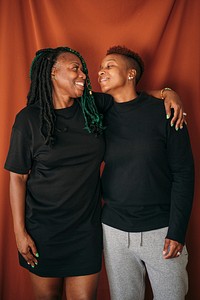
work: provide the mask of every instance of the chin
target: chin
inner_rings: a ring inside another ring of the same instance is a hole
[[[104,88],[102,85],[101,90],[103,93],[108,93],[109,89],[105,87]]]
[[[83,93],[84,92],[80,92],[76,94],[76,98],[78,98],[82,97]]]

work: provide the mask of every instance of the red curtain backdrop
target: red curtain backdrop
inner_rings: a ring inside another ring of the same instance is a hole
[[[200,210],[199,200],[200,196],[200,126],[199,117],[200,113],[199,66],[199,38],[200,0],[194,0],[100,0],[75,0],[71,1],[63,0],[0,0],[0,90],[1,96],[0,139],[1,143],[0,152],[0,283],[0,300],[33,299],[28,273],[18,266],[18,259],[12,225],[12,220],[9,202],[9,174],[3,168],[8,148],[11,129],[16,113],[26,105],[26,97],[29,86],[29,68],[33,57],[36,51],[41,48],[65,45],[80,51],[87,62],[94,91],[99,89],[97,82],[97,72],[102,58],[107,48],[114,45],[125,45],[140,53],[144,59],[146,68],[144,76],[140,84],[139,89],[158,89],[169,86],[178,92],[184,105],[184,109],[187,113],[187,119],[195,161],[196,171],[196,183],[194,204],[187,237],[187,245],[189,252],[189,263],[188,267],[190,288],[187,299],[192,300],[200,299],[199,281],[200,275],[200,240],[199,236],[200,224],[199,216]],[[98,293],[98,300],[110,300],[105,270],[103,268]],[[151,299],[150,292],[147,292],[146,299]]]

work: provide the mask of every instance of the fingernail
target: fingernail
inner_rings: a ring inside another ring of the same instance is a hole
[[[166,118],[167,119],[171,118],[170,117],[167,113]]]
[[[174,129],[177,131],[180,129],[177,127]]]
[[[31,265],[29,264],[31,263],[27,262],[28,265]]]
[[[166,251],[163,251],[163,255],[166,255]]]
[[[173,125],[175,124],[171,123],[171,127],[173,127]]]
[[[34,255],[38,258],[39,257],[39,253],[37,253]]]
[[[32,265],[30,266],[33,268],[36,266]]]
[[[183,129],[183,126],[180,126],[180,129]]]
[[[35,262],[35,265],[38,265],[38,262]]]

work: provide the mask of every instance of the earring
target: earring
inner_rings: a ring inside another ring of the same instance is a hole
[[[129,80],[133,79],[133,77],[129,76],[128,79]]]

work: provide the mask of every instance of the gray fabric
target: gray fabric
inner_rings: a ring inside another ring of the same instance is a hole
[[[188,289],[188,278],[186,268],[188,260],[187,248],[184,246],[182,253],[179,257],[172,259],[164,259],[162,255],[164,241],[168,228],[164,228],[156,230],[139,233],[130,233],[119,230],[103,224],[104,254],[111,295],[111,300],[143,300],[145,292],[145,275],[147,270],[154,296],[154,300],[184,300]]]

